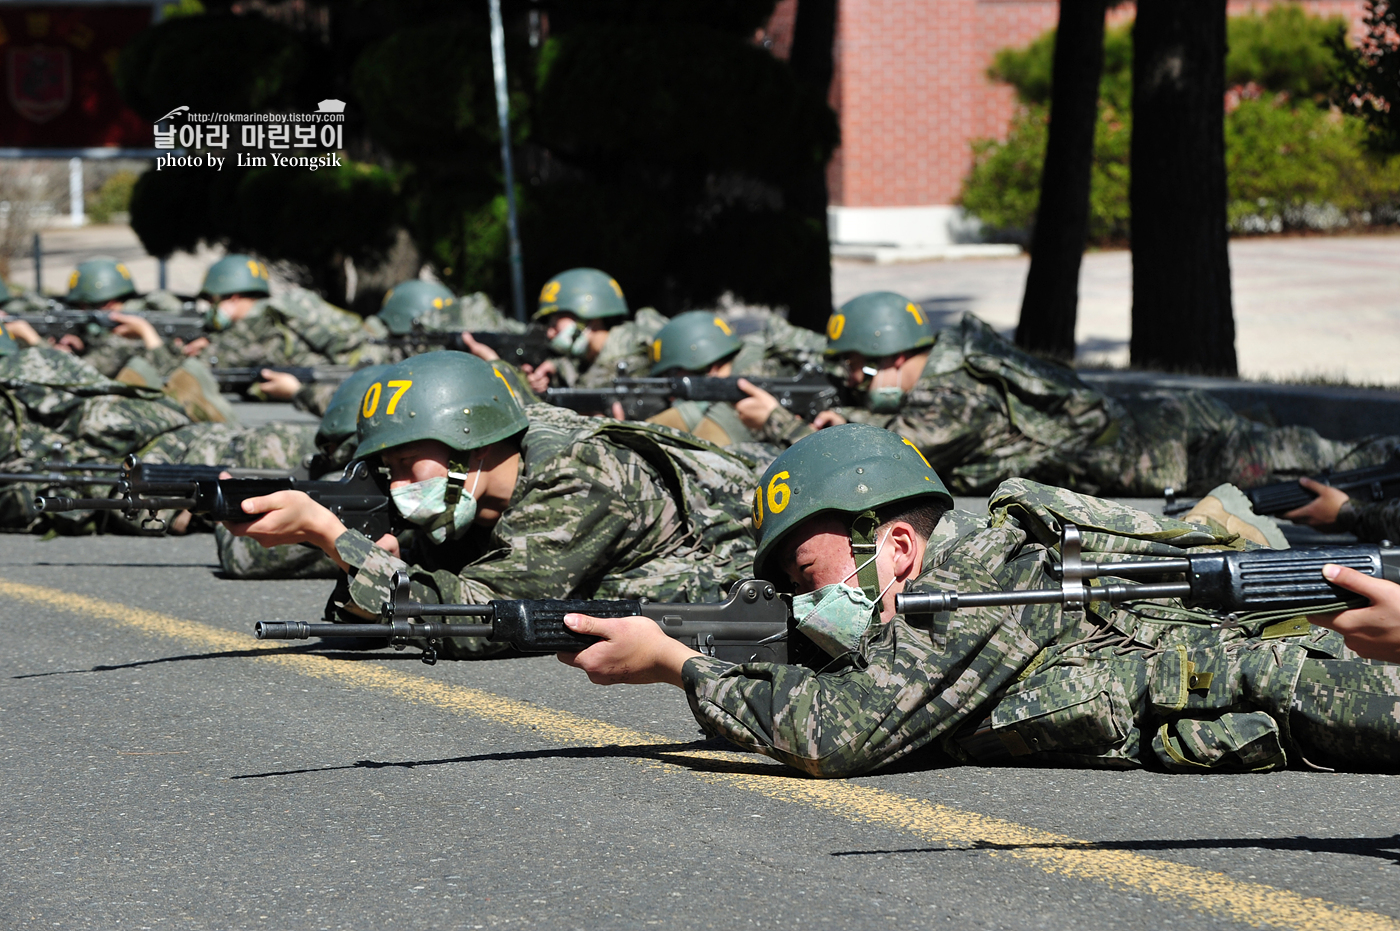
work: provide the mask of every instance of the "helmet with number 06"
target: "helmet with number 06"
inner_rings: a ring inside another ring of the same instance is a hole
[[[432,311],[443,311],[452,308],[457,302],[456,296],[446,287],[440,283],[411,279],[394,286],[385,295],[382,306],[377,315],[392,335],[403,336],[412,332],[415,321]]]
[[[540,320],[553,314],[567,312],[584,321],[598,319],[627,317],[629,310],[620,285],[605,272],[591,268],[576,268],[561,273],[550,279],[541,289],[537,310],[531,319]]]
[[[781,567],[770,563],[784,541],[795,528],[813,516],[829,514],[851,518],[896,502],[914,505],[921,499],[950,509],[954,503],[945,485],[915,446],[899,435],[868,424],[847,424],[828,427],[804,438],[776,458],[765,471],[754,494],[752,509],[757,541],[754,569],[756,577],[771,580],[782,578]]]
[[[692,311],[678,315],[658,331],[651,344],[651,375],[663,375],[676,369],[703,372],[711,365],[737,353],[743,345],[728,323],[715,313],[704,311]]]
[[[98,304],[134,296],[136,292],[131,273],[126,265],[111,257],[99,256],[79,264],[69,279],[69,292],[66,299],[69,304]]]
[[[212,265],[206,273],[200,293],[216,299],[235,294],[253,294],[266,295],[270,293],[268,271],[266,265],[247,255],[233,254],[225,257]]]
[[[887,357],[933,345],[935,339],[923,309],[907,298],[894,292],[871,292],[857,297],[845,303],[828,319],[826,355],[834,356],[855,352],[871,359]]]
[[[411,357],[391,367],[365,388],[358,414],[358,444],[353,457],[364,458],[398,446],[429,439],[441,441],[451,449],[461,451],[479,448],[522,433],[529,426],[519,393],[494,366],[470,354],[454,352],[433,352]]]

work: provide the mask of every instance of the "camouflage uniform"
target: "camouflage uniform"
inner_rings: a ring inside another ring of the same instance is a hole
[[[89,325],[86,332],[78,334],[83,340],[85,347],[81,357],[104,375],[114,378],[134,359],[145,359],[162,378],[167,377],[185,360],[183,354],[167,342],[157,349],[148,350],[140,339],[119,336],[111,329]],[[137,315],[148,312],[179,313],[183,307],[182,301],[173,293],[166,291],[155,291],[125,300],[117,312]],[[96,309],[94,313],[108,312]]]
[[[1363,502],[1351,497],[1338,512],[1336,523],[1342,531],[1354,534],[1360,541],[1374,543],[1384,540],[1400,543],[1400,497],[1379,501]]]
[[[378,548],[364,535],[350,530],[337,541],[338,554],[353,568],[346,598],[374,616],[389,595],[391,577],[396,570],[410,570],[415,600],[440,603],[547,597],[616,599],[639,598],[680,602],[717,600],[751,570],[752,550],[746,495],[755,478],[749,464],[709,445],[663,429],[585,417],[543,404],[525,408],[530,426],[520,439],[521,455],[518,478],[510,503],[493,529],[472,528],[463,538],[439,546],[420,540],[401,560]],[[503,652],[502,646],[459,637],[445,655],[463,659]]]
[[[683,680],[693,713],[706,731],[816,776],[857,775],[911,756],[925,763],[963,762],[1110,767],[1152,766],[1183,772],[1266,770],[1307,763],[1393,770],[1400,765],[1400,726],[1392,712],[1400,698],[1400,667],[1349,659],[1338,635],[1294,621],[1246,620],[1246,630],[1210,627],[1210,617],[1170,601],[1111,606],[1096,604],[1080,615],[1049,605],[971,609],[936,616],[930,630],[913,627],[901,615],[867,633],[858,656],[848,655],[819,672],[804,667],[756,663],[736,665],[701,656],[684,664]],[[989,517],[947,511],[929,539],[922,574],[907,590],[995,591],[1054,587],[1049,556],[1064,522],[1082,527],[1086,552],[1175,555],[1201,547],[1242,544],[1199,527],[1034,483],[1014,479],[999,487],[989,503]]]
[[[30,471],[46,459],[112,463],[142,448],[161,436],[189,426],[190,421],[177,405],[158,390],[120,383],[105,377],[71,354],[43,347],[34,347],[0,358],[0,457],[7,471]],[[0,526],[22,529],[53,529],[62,532],[91,532],[97,525],[90,511],[38,515],[31,502],[40,489],[33,485],[0,486]],[[72,496],[105,496],[108,489],[102,485],[71,490]]]
[[[357,316],[335,307],[308,289],[293,288],[282,294],[258,301],[247,316],[225,329],[209,334],[210,344],[200,355],[213,368],[250,367],[268,365],[359,365],[382,361],[379,357],[388,347],[373,345],[374,332]]]
[[[455,301],[448,308],[427,310],[413,322],[424,333],[483,332],[501,332],[519,334],[526,332],[528,326],[502,314],[484,293],[477,292]],[[394,363],[422,352],[443,350],[442,346],[414,342],[410,339],[404,339],[392,345],[372,344],[362,350],[356,364],[373,364]],[[389,329],[378,316],[365,318],[364,325],[374,341],[392,339]]]
[[[1374,437],[1354,442],[1328,440],[1305,427],[1271,428],[1238,415],[1223,403],[1200,391],[1151,391],[1113,399],[1084,383],[1071,370],[1018,350],[970,313],[958,324],[940,330],[920,378],[896,414],[878,414],[862,409],[841,409],[849,421],[877,425],[911,439],[954,492],[982,495],[1009,477],[1021,476],[1097,494],[1155,496],[1168,486],[1197,496],[1226,481],[1244,488],[1316,473],[1327,467],[1351,468],[1383,462],[1400,437]],[[762,430],[762,440],[786,446],[813,431],[790,413],[779,409]]]

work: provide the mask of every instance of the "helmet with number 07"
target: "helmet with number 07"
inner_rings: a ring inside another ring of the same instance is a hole
[[[906,297],[893,292],[871,292],[852,299],[844,304],[829,318],[826,333],[828,341],[825,351],[829,357],[855,352],[871,359],[882,358],[933,345],[935,339],[924,310]]]
[[[457,452],[475,449],[521,434],[529,426],[519,393],[498,369],[471,354],[452,352],[434,352],[412,357],[389,368],[367,386],[360,401],[355,458],[365,458],[399,446],[423,440],[438,440]]]
[[[828,514],[852,519],[898,501],[913,506],[922,500],[951,509],[954,501],[943,482],[912,443],[896,434],[868,424],[845,424],[826,428],[795,443],[768,466],[755,490],[752,505],[757,541],[754,569],[757,578],[782,580],[782,569],[772,562],[785,539],[802,523],[812,517]]]

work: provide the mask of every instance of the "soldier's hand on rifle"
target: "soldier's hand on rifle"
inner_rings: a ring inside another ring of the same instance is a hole
[[[128,314],[117,311],[110,311],[109,316],[118,325],[112,330],[116,335],[129,338],[139,338],[147,350],[159,349],[163,345],[163,341],[150,321],[138,315]]]
[[[474,339],[470,332],[463,330],[460,335],[464,345],[470,353],[485,361],[490,362],[498,361],[501,357],[494,349]]]
[[[527,364],[520,366],[527,377],[527,382],[532,390],[541,395],[549,388],[553,377],[557,372],[557,368],[552,361],[546,361],[537,366]]]
[[[304,385],[294,374],[267,369],[262,369],[259,374],[264,380],[255,386],[255,391],[268,400],[291,401]]]
[[[1371,599],[1372,603],[1369,607],[1351,609],[1332,615],[1309,617],[1312,623],[1335,630],[1342,635],[1347,646],[1362,657],[1390,662],[1400,662],[1400,585],[1360,573],[1353,569],[1328,563],[1322,570],[1325,577],[1334,584]]]
[[[750,430],[756,431],[762,429],[773,412],[779,405],[777,398],[765,390],[754,385],[746,379],[740,378],[736,384],[748,397],[735,402],[734,407],[742,423]]]
[[[37,346],[43,344],[40,336],[28,322],[20,320],[3,319],[4,328],[14,340],[28,346]]]
[[[813,428],[818,430],[835,425],[844,424],[848,422],[844,416],[836,411],[828,409],[818,413],[814,419],[812,424]]]
[[[601,641],[577,653],[558,653],[557,657],[560,661],[586,672],[591,682],[604,685],[619,684],[646,684],[663,682],[682,688],[681,670],[687,660],[700,654],[666,635],[656,622],[644,617],[598,618],[580,614],[567,614],[564,619],[565,626],[577,633],[601,637]]]
[[[1318,497],[1305,506],[1288,512],[1282,515],[1285,519],[1324,531],[1335,530],[1337,517],[1341,508],[1349,499],[1348,493],[1305,477],[1298,480],[1302,486],[1315,493]]]
[[[247,499],[243,503],[244,513],[262,515],[249,523],[225,525],[236,536],[246,536],[267,547],[298,543],[308,543],[321,549],[343,569],[348,570],[348,565],[341,560],[335,549],[335,542],[346,530],[344,524],[328,509],[300,491],[287,490],[265,496]]]
[[[210,344],[209,338],[201,336],[185,344],[181,347],[181,351],[187,356],[192,357],[197,355]]]
[[[75,334],[68,333],[51,342],[52,347],[61,351],[77,354],[82,352],[86,349],[85,342]]]

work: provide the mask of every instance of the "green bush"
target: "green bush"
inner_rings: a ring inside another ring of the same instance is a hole
[[[1263,232],[1374,221],[1393,212],[1400,199],[1400,159],[1383,160],[1366,154],[1361,121],[1325,107],[1335,60],[1332,48],[1346,28],[1341,17],[1315,18],[1294,4],[1229,19],[1227,81],[1236,89],[1225,119],[1229,222],[1235,232]],[[996,55],[988,76],[1013,85],[1020,105],[1005,142],[983,139],[973,143],[974,168],[964,182],[960,202],[971,213],[1009,239],[1024,239],[1034,220],[1048,127],[1054,36],[1052,29],[1022,49],[1003,49]],[[1107,30],[1090,194],[1090,240],[1097,244],[1120,242],[1128,238],[1132,60],[1131,25]]]
[[[129,212],[133,189],[138,177],[135,172],[124,170],[113,173],[103,182],[99,189],[88,197],[85,208],[90,220],[94,223],[102,224],[110,222],[114,214]]]

